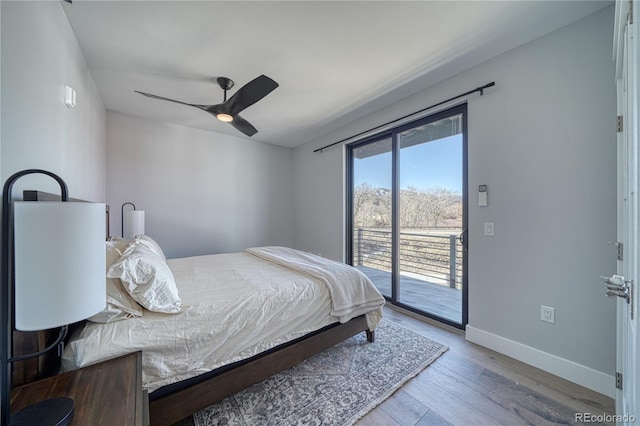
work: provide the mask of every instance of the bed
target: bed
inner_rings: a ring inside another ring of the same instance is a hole
[[[216,402],[291,366],[360,332],[366,332],[368,341],[373,341],[375,327],[381,318],[384,299],[366,277],[354,268],[313,255],[282,247],[252,248],[244,252],[164,260],[174,278],[181,303],[176,313],[152,312],[144,309],[142,317],[130,314],[124,319],[103,323],[88,321],[78,324],[68,340],[62,359],[63,369],[73,369],[138,350],[143,352],[143,381],[148,393],[151,425],[171,425]],[[37,192],[29,195],[29,200],[54,200],[50,195]],[[294,256],[294,265],[282,265],[282,257]],[[345,281],[355,279],[354,288],[344,286]],[[159,325],[162,331],[159,336],[151,330]],[[168,346],[173,348],[171,353],[165,352]],[[120,252],[125,251],[120,240]],[[169,337],[163,343],[159,337]]]
[[[73,369],[138,350],[143,351],[143,381],[148,393],[151,425],[171,425],[207,406],[291,366],[360,332],[366,332],[368,341],[373,341],[375,327],[381,318],[384,299],[366,277],[354,268],[316,256],[283,247],[262,247],[243,252],[165,260],[173,276],[182,302],[177,313],[152,312],[145,309],[142,316],[128,315],[126,319],[106,323],[82,322],[69,338],[62,358],[63,370]],[[343,285],[349,274],[355,276],[355,291]],[[294,266],[282,264],[282,256],[295,256]],[[351,293],[360,293],[361,298],[350,305]],[[152,331],[158,325],[163,332],[159,333]],[[167,346],[172,347],[172,353],[166,352]]]

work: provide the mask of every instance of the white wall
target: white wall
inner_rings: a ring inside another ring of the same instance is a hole
[[[120,235],[121,229],[120,207],[125,201],[133,202],[138,209],[145,210],[146,222],[146,233],[156,239],[169,257],[180,257],[193,255],[240,251],[249,246],[270,245],[292,245],[292,150],[237,137],[182,126],[143,119],[109,111],[107,115],[108,153],[107,200],[112,209],[111,222],[112,235]]]
[[[605,297],[600,276],[615,273],[615,252],[607,243],[616,239],[616,136],[614,132],[615,102],[614,69],[611,59],[613,7],[497,57],[315,141],[294,150],[294,246],[336,259],[343,259],[344,235],[344,150],[337,147],[315,155],[312,150],[492,81],[497,83],[482,96],[474,95],[468,99],[469,133],[469,328],[478,336],[492,336],[514,346],[523,346],[541,358],[559,359],[562,366],[577,365],[581,373],[564,375],[602,392],[612,394],[615,363],[615,303]],[[540,304],[556,307],[556,324],[540,321]],[[481,183],[489,186],[489,207],[477,207],[477,188]],[[482,236],[484,222],[495,222],[495,237]],[[491,345],[490,338],[480,343]],[[578,377],[584,372],[589,378]]]
[[[68,184],[70,196],[95,201],[104,201],[106,189],[106,113],[94,82],[60,2],[13,2],[1,1],[1,28],[2,49],[1,54],[1,171],[2,183],[15,172],[29,168],[41,168],[59,174]],[[59,188],[53,179],[40,175],[24,177],[14,187],[13,196],[20,198],[22,189],[28,188],[59,193]],[[64,84],[74,87],[77,93],[77,106],[71,110],[64,105]]]

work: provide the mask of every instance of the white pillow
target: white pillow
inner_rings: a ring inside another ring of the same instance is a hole
[[[143,315],[142,307],[134,300],[124,288],[119,279],[106,278],[106,283],[107,301],[105,309],[97,314],[89,318],[90,321],[101,323],[107,323],[134,317],[139,317]],[[111,237],[106,243],[106,272],[111,265],[121,257],[129,242],[128,240],[117,237]]]
[[[160,246],[157,242],[147,235],[136,235],[134,241],[139,243],[145,246],[158,255],[166,262],[166,257],[163,251]]]
[[[144,245],[135,241],[129,244],[122,257],[110,267],[107,274],[108,278],[119,278],[127,291],[140,305],[151,311],[169,313],[178,313],[181,309],[181,302],[172,272],[164,260],[157,254]]]

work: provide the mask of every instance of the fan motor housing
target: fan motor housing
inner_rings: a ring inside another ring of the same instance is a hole
[[[229,90],[234,86],[234,82],[230,79],[225,77],[218,77],[216,80],[220,87],[224,90]]]

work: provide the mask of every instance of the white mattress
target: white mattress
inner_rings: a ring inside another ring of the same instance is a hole
[[[331,302],[328,288],[319,281],[243,252],[167,260],[174,275],[183,303],[183,312],[173,315],[145,311],[143,318],[134,318],[107,324],[87,323],[83,330],[68,343],[63,356],[63,370],[70,370],[135,351],[143,350],[143,386],[151,392],[162,386],[190,378],[227,364],[249,357],[338,321],[337,317],[331,316]]]

